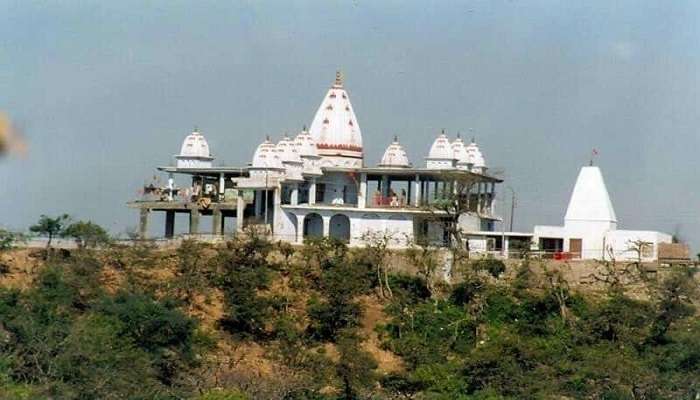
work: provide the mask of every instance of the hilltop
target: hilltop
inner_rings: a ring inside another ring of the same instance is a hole
[[[363,249],[350,249],[340,242],[315,239],[297,247],[251,235],[218,245],[187,241],[174,248],[160,249],[145,241],[135,245],[55,251],[16,249],[0,253],[0,394],[0,399],[35,398],[97,399],[114,398],[170,399],[430,399],[613,398],[618,399],[691,398],[700,392],[700,323],[695,270],[685,267],[654,270],[638,264],[546,263],[526,258],[505,264],[496,259],[457,260],[451,285],[441,279],[442,256],[434,249],[417,247],[403,252],[387,252],[379,242]]]

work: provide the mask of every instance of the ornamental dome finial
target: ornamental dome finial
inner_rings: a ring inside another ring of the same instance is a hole
[[[340,87],[344,86],[343,85],[343,79],[342,72],[339,70],[337,70],[336,73],[335,81],[334,85]]]

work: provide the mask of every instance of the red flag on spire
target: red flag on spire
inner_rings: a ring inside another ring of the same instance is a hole
[[[590,162],[589,165],[592,166],[593,166],[593,161],[594,157],[598,155],[598,150],[595,148],[593,148],[591,154]]]

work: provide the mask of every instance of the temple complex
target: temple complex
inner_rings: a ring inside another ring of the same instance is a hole
[[[309,126],[292,136],[284,135],[274,141],[268,136],[254,149],[249,163],[232,166],[214,166],[214,159],[204,135],[196,129],[184,139],[179,154],[174,156],[174,165],[158,167],[158,171],[167,174],[167,185],[151,184],[145,186],[140,199],[130,202],[129,206],[139,210],[139,235],[148,237],[150,215],[154,212],[165,212],[164,238],[173,238],[177,213],[189,215],[189,235],[217,236],[252,228],[283,241],[301,244],[306,237],[334,237],[353,245],[361,245],[374,235],[390,236],[390,247],[400,248],[416,242],[445,247],[454,239],[455,220],[466,249],[475,253],[498,253],[506,257],[512,250],[563,253],[572,258],[633,257],[629,247],[640,241],[651,243],[643,252],[644,259],[658,259],[658,244],[671,242],[671,236],[657,232],[617,230],[617,220],[600,170],[593,166],[584,167],[578,177],[562,227],[536,226],[533,233],[506,232],[496,209],[496,195],[501,179],[491,174],[481,149],[473,138],[467,144],[459,135],[451,139],[444,131],[438,132],[423,161],[412,164],[398,136],[387,142],[387,147],[377,165],[366,165],[364,154],[362,132],[341,75],[337,73],[334,81],[325,94]],[[185,175],[191,184],[184,187],[175,185],[175,175]],[[201,216],[211,216],[211,227],[200,224]]]

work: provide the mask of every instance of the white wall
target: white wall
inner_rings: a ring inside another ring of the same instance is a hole
[[[177,159],[176,164],[177,168],[212,168],[212,160],[188,159]]]
[[[569,238],[582,239],[582,247],[581,258],[586,259],[602,259],[605,248],[605,237],[607,233],[616,229],[616,224],[608,221],[572,221],[570,220],[565,222],[564,231],[565,229],[564,251],[570,251],[569,244]]]
[[[459,219],[459,223],[460,227],[463,231],[470,232],[481,231],[482,229],[481,219],[474,214],[464,214],[460,215]]]
[[[606,250],[606,259],[614,259],[620,261],[637,261],[638,257],[638,253],[632,249],[634,242],[641,241],[649,243],[649,250],[643,254],[642,261],[647,262],[655,261],[658,257],[658,243],[671,243],[672,239],[671,235],[653,231],[644,231],[616,230],[608,233],[605,238],[606,247],[612,250],[612,254]]]
[[[413,217],[407,214],[391,213],[359,213],[355,212],[350,215],[351,223],[351,233],[352,237],[351,244],[355,244],[359,245],[363,244],[362,237],[365,234],[387,234],[391,236],[391,247],[405,247],[409,241],[413,239]]]
[[[565,235],[564,226],[550,226],[538,225],[534,227],[534,231],[533,240],[538,242],[540,238],[563,238]]]

